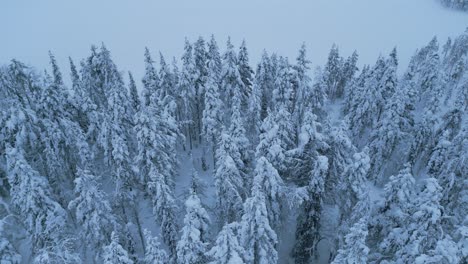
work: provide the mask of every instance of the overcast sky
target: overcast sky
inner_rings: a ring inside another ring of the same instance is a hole
[[[401,63],[404,67],[415,50],[425,44],[436,34],[442,43],[450,36],[454,37],[463,32],[468,25],[468,14],[445,9],[434,0],[292,0],[285,1],[273,0],[238,0],[234,1],[214,0],[159,1],[141,0],[86,0],[74,1],[52,0],[4,0],[0,8],[0,63],[5,65],[11,58],[16,58],[40,69],[48,67],[47,51],[51,50],[57,57],[63,71],[68,76],[68,55],[77,61],[87,56],[91,44],[105,43],[121,71],[132,70],[138,79],[143,75],[143,47],[148,46],[156,58],[157,52],[161,50],[167,59],[181,56],[185,37],[193,41],[200,35],[207,38],[214,33],[222,50],[229,34],[237,47],[244,37],[247,42],[252,62],[256,62],[263,49],[295,59],[300,43],[305,42],[314,65],[322,65],[332,44],[337,43],[344,55],[348,55],[355,49],[359,52],[361,63],[373,63],[380,53],[387,54],[393,46],[397,46]]]

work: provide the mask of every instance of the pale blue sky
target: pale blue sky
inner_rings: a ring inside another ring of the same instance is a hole
[[[450,36],[455,36],[463,32],[468,25],[468,14],[445,9],[434,0],[293,0],[286,1],[274,0],[239,0],[235,1],[211,0],[186,1],[112,0],[86,0],[74,1],[52,0],[31,1],[19,0],[6,0],[1,3],[0,16],[0,64],[6,63],[12,58],[17,58],[40,69],[48,66],[47,50],[52,50],[56,55],[63,71],[68,76],[67,56],[71,56],[77,62],[88,55],[90,45],[105,42],[121,71],[132,70],[139,80],[143,71],[143,48],[148,46],[156,58],[158,51],[164,52],[166,58],[181,57],[185,36],[194,41],[199,34],[207,38],[211,33],[215,35],[221,48],[224,49],[226,39],[229,34],[237,47],[244,37],[247,42],[252,61],[256,61],[264,48],[294,59],[301,43],[305,42],[314,65],[323,65],[331,44],[336,42],[346,56],[356,49],[360,55],[360,63],[373,63],[380,53],[387,53],[397,45],[402,65],[406,65],[414,51],[426,43],[436,34],[443,43]]]

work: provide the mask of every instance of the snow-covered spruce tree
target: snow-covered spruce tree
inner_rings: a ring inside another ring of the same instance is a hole
[[[356,138],[360,136],[365,132],[365,130],[373,127],[378,119],[381,109],[382,109],[383,97],[381,88],[383,87],[382,83],[383,77],[387,67],[387,62],[381,55],[379,57],[369,73],[368,77],[365,81],[362,89],[356,90],[357,94],[353,97],[356,99],[352,103],[350,111],[347,118],[349,120],[350,128]]]
[[[248,113],[246,121],[246,130],[247,130],[251,140],[254,145],[258,145],[258,137],[260,133],[260,129],[262,122],[266,117],[268,113],[268,107],[272,108],[271,103],[271,94],[273,85],[273,78],[269,62],[269,58],[268,54],[264,50],[261,60],[257,66],[257,67],[252,87],[252,92],[249,98],[249,106]]]
[[[113,215],[112,210],[104,192],[100,188],[100,186],[95,176],[87,169],[78,169],[76,178],[74,191],[77,197],[71,201],[68,206],[69,210],[73,211],[77,222],[82,228],[81,236],[83,243],[83,247],[93,250],[96,248],[100,249],[103,245],[108,244],[111,232],[116,227],[116,220]]]
[[[307,188],[308,194],[308,198],[302,206],[302,209],[298,218],[298,222],[295,235],[296,235],[296,240],[293,251],[293,255],[296,263],[309,263],[318,257],[318,250],[317,246],[321,237],[319,232],[320,226],[320,222],[322,211],[322,197],[324,190],[325,177],[326,177],[328,169],[328,159],[324,156],[317,156],[312,169],[309,173],[309,180]]]
[[[300,128],[298,139],[298,147],[288,152],[291,157],[289,165],[292,172],[288,180],[291,180],[299,186],[307,186],[310,180],[310,174],[313,170],[315,162],[318,156],[328,150],[327,138],[323,133],[323,125],[317,120],[317,116],[310,109],[306,109],[304,115],[304,119]]]
[[[215,155],[215,148],[218,143],[222,127],[223,119],[223,115],[222,111],[223,105],[222,101],[220,99],[219,86],[219,82],[216,76],[216,71],[214,61],[210,61],[209,68],[208,80],[206,84],[206,88],[204,102],[204,106],[202,122],[203,128],[203,134],[206,141],[211,143],[213,155]],[[214,165],[216,165],[216,157],[214,156],[213,159]]]
[[[179,134],[178,128],[174,117],[170,110],[160,104],[159,98],[157,93],[153,93],[150,97],[150,104],[143,107],[137,117],[135,128],[137,132],[138,148],[138,154],[136,158],[136,162],[142,175],[140,180],[144,183],[153,205],[153,212],[157,221],[161,224],[162,236],[163,240],[169,248],[173,260],[175,260],[177,231],[175,209],[176,211],[176,204],[173,195],[173,189],[177,165],[176,149],[177,138]]]
[[[221,136],[221,140],[216,154],[217,156],[217,167],[214,174],[218,210],[220,213],[219,219],[221,223],[230,223],[239,219],[242,213],[242,205],[244,194],[244,176],[242,172],[242,168],[238,167],[243,165],[238,148],[230,134],[224,132]]]
[[[370,155],[372,158],[371,170],[374,180],[381,182],[383,181],[382,176],[383,172],[391,165],[395,165],[391,161],[392,156],[396,150],[403,155],[405,155],[407,151],[406,149],[397,149],[400,143],[407,138],[408,133],[411,131],[413,124],[413,117],[412,111],[414,107],[410,99],[412,95],[411,90],[411,80],[405,79],[404,83],[398,87],[396,91],[386,104],[382,117],[371,134],[370,151]],[[405,78],[410,78],[407,74]]]
[[[128,253],[122,246],[119,242],[119,238],[117,233],[114,230],[111,235],[111,237],[110,244],[103,246],[102,260],[104,264],[133,264],[134,262],[129,258]]]
[[[356,102],[360,99],[359,97],[363,90],[364,89],[366,80],[369,78],[370,70],[370,66],[368,65],[364,65],[358,76],[355,77],[348,85],[344,99],[344,103],[343,112],[346,116],[347,115],[357,107],[359,106]]]
[[[294,112],[297,89],[297,87],[293,85],[294,77],[293,79],[292,68],[287,59],[288,58],[280,57],[278,61],[278,68],[274,80],[274,87],[272,97],[273,104],[275,110],[280,109],[284,109],[291,114]]]
[[[151,96],[155,94],[157,90],[159,82],[159,77],[157,72],[154,66],[154,62],[151,56],[150,52],[148,48],[145,48],[144,58],[145,66],[145,74],[142,80],[143,86],[143,102],[145,106],[149,105],[151,100]]]
[[[245,100],[241,102],[241,110],[245,112],[248,108],[248,98],[252,95],[253,77],[254,73],[252,69],[249,64],[248,52],[245,40],[243,40],[241,45],[239,51],[237,58],[238,71],[243,85],[243,95],[245,96]]]
[[[414,206],[411,211],[410,222],[406,227],[408,234],[408,236],[403,245],[396,253],[397,259],[403,263],[413,262],[414,263],[424,263],[422,260],[436,248],[438,241],[444,238],[443,230],[440,228],[444,211],[440,203],[442,197],[441,188],[435,178],[427,178],[422,189],[418,194],[416,198],[413,202]]]
[[[370,159],[368,153],[368,149],[364,148],[362,152],[354,153],[352,163],[347,167],[343,178],[336,191],[340,193],[337,197],[339,197],[340,219],[340,228],[339,233],[342,237],[338,237],[339,246],[342,246],[343,242],[340,238],[344,237],[350,227],[362,218],[367,218],[370,213],[369,189],[368,188],[367,177],[370,166]]]
[[[10,186],[11,201],[17,214],[22,218],[25,226],[31,236],[32,252],[34,254],[38,252],[41,248],[57,243],[62,236],[67,223],[67,217],[66,212],[54,198],[48,181],[29,165],[23,154],[22,150],[10,147],[7,147],[6,152],[8,182]]]
[[[173,73],[171,71],[169,65],[165,61],[164,56],[160,52],[160,60],[159,81],[157,91],[157,95],[159,99],[158,103],[164,107],[168,107],[171,111],[175,111],[176,107],[175,103],[176,104],[174,96],[174,89],[176,85]]]
[[[22,257],[18,251],[15,247],[13,243],[16,241],[16,237],[10,237],[6,234],[12,232],[16,236],[16,230],[7,225],[7,221],[9,217],[14,215],[10,214],[0,219],[0,263],[13,263],[11,264],[21,263]]]
[[[186,214],[184,218],[184,226],[182,230],[182,235],[177,245],[177,263],[186,264],[190,264],[205,263],[205,254],[208,245],[207,240],[207,234],[210,222],[210,219],[206,211],[202,206],[201,202],[197,194],[194,190],[191,190],[191,194],[185,203],[186,207]]]
[[[32,262],[35,264],[62,264],[60,263],[69,264],[77,264],[82,263],[82,259],[78,255],[78,254],[73,252],[73,243],[70,239],[66,239],[58,242],[57,244],[43,248],[39,252]]]
[[[341,263],[352,264],[367,263],[369,249],[366,244],[366,238],[368,233],[367,228],[367,223],[365,219],[362,219],[355,224],[354,224],[350,231],[346,236],[345,241],[345,245],[338,251],[338,255],[334,259],[332,263],[335,264],[343,264]]]
[[[152,236],[150,231],[146,229],[144,230],[145,242],[145,255],[143,261],[144,263],[149,264],[165,264],[167,263],[169,258],[164,250],[160,248],[160,244],[157,237]]]
[[[278,171],[283,177],[287,177],[287,169],[288,159],[287,152],[293,145],[293,138],[295,138],[295,131],[292,125],[290,113],[283,107],[281,107],[275,112],[270,112],[263,122],[261,128],[260,141],[256,149],[255,155],[257,159],[263,155]]]
[[[226,50],[223,55],[222,62],[221,85],[220,93],[224,103],[225,103],[227,110],[228,108],[226,119],[230,117],[234,98],[240,99],[241,105],[247,105],[247,92],[241,77],[238,66],[237,55],[231,42],[231,38],[228,38]]]
[[[138,112],[140,108],[141,104],[135,81],[131,72],[129,70],[128,74],[129,82],[129,97],[131,101],[130,103],[132,107],[134,113]]]
[[[343,87],[339,87],[340,81],[342,77],[343,58],[339,54],[339,50],[337,45],[333,44],[329,53],[327,62],[324,68],[322,76],[322,82],[325,87],[325,90],[328,96],[328,98],[333,99],[342,97],[344,92]]]
[[[396,176],[391,176],[389,182],[385,185],[384,202],[378,210],[379,212],[375,218],[371,218],[370,225],[370,240],[373,241],[377,240],[375,249],[373,249],[372,259],[377,259],[380,261],[387,258],[395,256],[396,251],[401,250],[409,236],[407,228],[409,221],[412,211],[412,203],[415,197],[415,180],[411,173],[411,168],[410,164],[405,164],[405,166]]]
[[[329,147],[327,150],[326,155],[329,159],[329,174],[325,183],[325,187],[328,199],[331,199],[332,203],[343,204],[342,202],[338,202],[337,200],[345,201],[348,197],[344,198],[340,195],[341,193],[336,191],[339,184],[345,182],[343,178],[347,169],[353,162],[352,156],[356,151],[356,149],[348,135],[348,126],[346,122],[342,122],[337,126],[332,128],[328,142]],[[333,194],[330,197],[327,193]]]
[[[182,63],[182,69],[179,78],[179,97],[177,97],[177,103],[179,119],[179,126],[182,128],[186,138],[189,141],[186,143],[191,150],[193,147],[193,142],[195,131],[194,117],[196,108],[195,107],[195,67],[193,59],[192,48],[191,44],[190,44],[187,39],[185,41],[184,52],[181,59]]]
[[[240,244],[237,232],[241,228],[238,222],[234,222],[229,224],[224,225],[222,229],[217,236],[215,244],[206,254],[209,260],[208,264],[245,264],[245,252],[244,248]]]
[[[103,147],[106,159],[112,171],[112,177],[116,185],[116,195],[121,199],[130,201],[133,200],[131,191],[135,184],[135,177],[132,170],[132,164],[130,143],[132,142],[129,135],[132,118],[130,114],[130,108],[128,96],[120,75],[115,68],[112,72],[113,76],[106,81],[110,85],[108,93],[108,103],[109,111],[105,121],[107,128],[106,134],[100,137],[99,144]],[[104,58],[106,58],[106,49],[103,47]]]
[[[217,80],[220,81],[222,68],[222,61],[218,46],[216,41],[214,37],[214,35],[211,35],[210,41],[208,44],[207,61],[207,65],[213,65],[210,67],[212,67],[211,71],[215,74]]]
[[[296,65],[293,66],[295,73],[296,93],[294,113],[293,112],[294,119],[298,120],[299,126],[303,120],[304,113],[306,108],[310,106],[310,100],[312,100],[312,81],[308,73],[310,69],[310,64],[311,62],[307,59],[306,48],[305,44],[302,44],[298,55],[296,59]]]
[[[196,129],[196,138],[200,144],[202,140],[202,115],[204,107],[205,88],[207,80],[208,71],[207,64],[207,57],[206,44],[201,35],[193,45],[193,49],[194,73],[195,80],[194,78],[195,104],[195,114],[193,118]]]
[[[242,176],[246,176],[249,172],[250,167],[252,163],[253,154],[250,147],[250,143],[246,135],[246,132],[244,119],[241,114],[241,103],[239,99],[234,99],[230,118],[231,122],[229,128],[229,133],[231,137],[239,152],[242,163],[238,163],[240,170],[245,174]],[[244,177],[244,183],[250,183],[250,180]]]
[[[277,235],[270,225],[270,218],[276,218],[278,215],[269,215],[277,213],[267,209],[268,207],[267,202],[271,204],[271,192],[267,195],[265,192],[264,187],[273,187],[274,185],[265,185],[265,176],[262,172],[264,168],[270,168],[270,172],[274,169],[265,158],[261,157],[258,162],[257,167],[259,172],[254,179],[251,197],[247,199],[244,205],[244,213],[242,217],[240,233],[242,244],[246,252],[246,263],[252,263],[259,264],[276,263],[278,259],[278,254],[276,248],[277,242]]]
[[[270,162],[264,157],[260,157],[257,161],[254,173],[254,177],[252,185],[252,193],[255,188],[261,188],[262,195],[265,197],[265,203],[268,213],[269,225],[276,230],[281,224],[281,215],[282,199],[284,196],[283,190],[284,186],[283,180],[278,173],[278,172]]]

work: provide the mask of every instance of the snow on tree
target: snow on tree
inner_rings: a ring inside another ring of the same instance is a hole
[[[173,74],[170,69],[168,64],[165,61],[164,56],[160,52],[160,62],[159,81],[157,91],[157,97],[159,100],[157,101],[161,106],[166,107],[171,111],[175,111],[176,105],[175,106],[174,90],[173,90],[176,85],[174,82],[174,78]]]
[[[214,174],[218,211],[220,214],[220,219],[221,223],[230,223],[238,219],[242,212],[242,205],[244,194],[244,178],[241,170],[243,169],[238,166],[243,164],[240,155],[238,148],[230,135],[230,134],[224,132],[221,136],[221,141],[217,150],[217,167]]]
[[[253,81],[252,92],[249,98],[249,109],[247,119],[246,121],[247,125],[247,129],[253,140],[253,143],[257,143],[260,129],[262,122],[268,114],[268,107],[272,108],[271,101],[271,87],[273,87],[273,76],[271,71],[270,60],[267,53],[264,51],[262,55],[261,61],[258,65],[256,70],[255,77]]]
[[[193,145],[192,141],[194,137],[195,129],[195,124],[193,124],[196,109],[195,106],[195,67],[193,59],[192,48],[191,44],[190,44],[187,39],[185,41],[184,52],[181,59],[182,61],[182,69],[179,78],[179,97],[177,102],[180,116],[179,118],[180,126],[183,127],[190,149],[192,149]]]
[[[202,120],[203,128],[203,134],[207,140],[212,144],[213,150],[218,143],[223,121],[223,115],[222,110],[223,104],[220,99],[219,86],[218,81],[216,77],[216,69],[213,60],[209,65],[209,69],[208,80],[206,84],[206,88],[204,102],[205,107],[203,111],[203,116]]]
[[[283,179],[279,175],[277,171],[271,163],[264,157],[260,157],[257,161],[254,173],[254,177],[252,185],[252,194],[256,188],[260,188],[262,194],[265,198],[265,203],[268,214],[269,224],[272,228],[277,228],[280,226],[282,201],[284,184]]]
[[[367,128],[372,128],[379,118],[382,107],[383,97],[381,88],[385,87],[388,82],[382,83],[387,67],[387,62],[381,55],[379,57],[369,73],[369,77],[365,79],[364,86],[360,89],[356,90],[357,94],[353,97],[357,99],[353,101],[348,117],[350,128],[355,136],[361,135]],[[388,71],[390,77],[394,75],[391,75],[392,71]],[[390,86],[391,82],[388,83]]]
[[[149,230],[145,229],[144,231],[145,243],[145,250],[144,263],[149,264],[164,264],[168,262],[168,257],[166,253],[163,249],[160,248],[160,244],[157,237],[152,236]]]
[[[211,65],[212,69],[209,71],[214,72],[214,75],[218,81],[220,81],[221,75],[222,65],[222,61],[218,46],[216,41],[214,37],[214,35],[211,35],[210,41],[208,44],[207,61],[207,65]]]
[[[288,159],[286,151],[293,145],[292,139],[295,132],[290,121],[290,113],[283,107],[276,112],[270,112],[266,119],[264,120],[261,128],[260,141],[256,149],[255,155],[257,159],[263,155],[282,175],[286,173]]]
[[[410,164],[406,164],[404,168],[396,175],[390,177],[389,182],[385,185],[384,192],[385,201],[379,210],[379,215],[370,222],[378,226],[383,237],[377,248],[378,252],[382,252],[381,256],[390,255],[390,256],[395,255],[395,252],[403,248],[405,241],[409,238],[409,234],[406,228],[409,219],[412,213],[412,205],[415,195],[415,180],[411,173],[411,168]]]
[[[241,105],[247,105],[247,95],[246,88],[243,83],[242,78],[239,71],[238,64],[237,55],[231,42],[231,38],[228,38],[226,51],[223,55],[222,62],[221,85],[220,93],[223,100],[228,110],[228,118],[230,115],[230,111],[232,107],[233,102],[231,101],[235,98],[241,101]]]
[[[325,86],[325,89],[329,98],[333,99],[338,98],[342,96],[344,92],[343,87],[339,87],[339,83],[342,76],[343,58],[339,54],[339,50],[337,45],[333,44],[329,53],[327,62],[324,68],[323,74],[322,76],[323,80],[322,81]]]
[[[132,107],[134,112],[137,112],[140,108],[140,104],[141,106],[140,100],[137,89],[135,81],[131,72],[129,70],[128,74],[129,80],[129,96],[131,101],[130,103]]]
[[[174,258],[176,253],[177,234],[176,209],[176,204],[174,199],[172,190],[166,181],[165,177],[160,173],[158,171],[155,166],[152,166],[149,171],[147,186],[153,205],[153,213],[160,224],[163,240],[169,248],[171,258]]]
[[[440,229],[443,215],[443,207],[439,204],[442,197],[441,188],[435,178],[427,178],[423,187],[413,202],[414,207],[409,218],[411,222],[407,225],[408,237],[404,243],[402,248],[396,252],[396,256],[404,262],[417,262],[421,260],[421,257],[427,254],[432,250],[436,248],[438,242],[443,234],[443,230]]]
[[[328,149],[327,138],[323,133],[323,125],[317,120],[317,116],[310,109],[306,109],[304,115],[304,119],[301,125],[299,134],[298,135],[298,147],[289,152],[292,157],[290,165],[292,171],[290,179],[291,180],[300,186],[304,186],[308,184],[310,179],[310,173],[313,169],[315,161],[320,154],[325,152]]]
[[[150,52],[148,48],[145,48],[145,54],[144,52],[145,62],[145,74],[142,80],[143,84],[143,95],[144,103],[145,105],[149,105],[151,100],[151,96],[154,96],[157,90],[159,82],[159,77],[157,72],[153,64],[154,62],[151,57],[151,56]]]
[[[81,234],[83,241],[88,241],[88,245],[92,250],[95,247],[101,248],[103,244],[107,243],[109,240],[111,232],[116,225],[116,220],[114,216],[109,202],[106,197],[106,194],[101,190],[96,177],[88,169],[78,169],[75,181],[75,190],[76,198],[71,201],[68,206],[68,209],[73,211],[77,222],[82,228],[82,232]]]
[[[269,219],[278,217],[270,214],[276,214],[277,211],[267,210],[268,206],[267,203],[272,204],[272,194],[276,194],[277,188],[273,188],[276,184],[270,184],[266,185],[264,181],[266,176],[274,179],[280,176],[274,177],[274,168],[270,165],[266,159],[262,157],[257,163],[258,172],[255,177],[252,189],[252,196],[245,201],[244,206],[244,213],[242,217],[240,235],[242,242],[241,242],[246,252],[246,262],[251,263],[265,264],[270,263],[276,263],[278,259],[278,254],[276,248],[278,242],[276,233],[271,227]],[[263,171],[268,170],[272,173],[265,175]],[[270,192],[265,194],[264,187],[268,188]],[[273,173],[273,177],[269,176]]]
[[[362,219],[350,228],[350,232],[346,236],[345,241],[345,245],[339,250],[337,255],[334,259],[332,263],[335,264],[339,264],[343,263],[350,264],[367,263],[367,258],[369,253],[369,249],[366,244],[366,238],[368,234],[366,219]]]
[[[192,192],[185,203],[186,207],[186,214],[184,218],[184,226],[182,229],[182,235],[177,245],[177,263],[185,264],[200,263],[205,263],[205,257],[204,255],[207,250],[208,243],[207,242],[207,234],[210,222],[210,219],[205,209],[202,207],[201,202],[197,194],[192,189]]]
[[[119,238],[116,232],[114,230],[111,235],[111,239],[110,244],[107,245],[103,247],[102,259],[104,264],[133,264],[134,262],[129,258],[128,253],[122,246],[119,242]]]
[[[238,70],[241,80],[243,84],[243,95],[245,96],[245,100],[241,102],[241,110],[243,111],[247,110],[249,98],[252,92],[253,71],[249,64],[248,52],[245,40],[243,40],[241,45],[239,51],[237,58]]]
[[[27,229],[31,234],[32,250],[34,253],[49,243],[57,242],[66,225],[67,219],[66,211],[54,199],[48,181],[30,166],[24,157],[24,154],[19,150],[11,147],[7,147],[7,173],[8,181],[11,187],[10,191],[12,204],[22,218]]]
[[[248,168],[252,161],[252,154],[250,148],[250,143],[246,135],[246,132],[244,119],[241,115],[241,106],[239,100],[234,100],[231,114],[229,132],[234,142],[238,149],[242,163],[239,163],[239,168],[245,173],[243,174],[248,174]],[[248,179],[244,179],[245,182],[248,182]]]
[[[411,110],[413,110],[413,106],[408,98],[411,96],[411,89],[406,85],[401,85],[392,96],[385,107],[382,117],[371,134],[370,155],[372,158],[372,169],[371,169],[373,177],[380,182],[382,181],[381,174],[383,170],[387,168],[388,165],[394,165],[389,161],[400,142],[404,140],[407,134],[411,130],[413,123],[413,119]],[[406,150],[403,150],[403,154],[405,154]]]
[[[239,241],[237,233],[240,228],[240,223],[234,222],[229,224],[224,225],[222,229],[219,233],[216,239],[215,245],[205,254],[210,259],[209,264],[245,264],[245,250],[241,245]]]
[[[296,241],[294,246],[293,253],[296,263],[308,263],[313,260],[318,256],[318,250],[317,245],[321,238],[320,231],[320,222],[322,211],[322,197],[324,190],[324,184],[328,169],[328,159],[324,156],[317,156],[312,169],[309,173],[309,182],[307,186],[308,198],[303,204],[301,213],[298,217],[298,222],[296,230]]]
[[[302,122],[303,117],[305,109],[309,106],[310,102],[312,99],[312,87],[311,83],[312,81],[307,72],[310,70],[310,62],[307,58],[306,51],[306,47],[303,43],[299,51],[299,54],[296,59],[296,63],[293,67],[295,71],[295,76],[297,84],[295,103],[294,113],[293,114],[294,118]]]
[[[58,242],[58,244],[41,249],[33,261],[34,264],[58,264],[62,263],[67,264],[78,264],[83,262],[78,255],[78,254],[73,252],[72,241],[68,240],[63,240]]]

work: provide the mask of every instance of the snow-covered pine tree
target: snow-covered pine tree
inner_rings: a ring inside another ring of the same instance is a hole
[[[119,238],[117,233],[114,230],[111,235],[111,239],[109,244],[103,247],[102,260],[104,264],[133,264],[134,262],[129,258],[128,253],[122,246],[119,242]]]
[[[110,238],[111,232],[116,227],[116,221],[109,203],[104,192],[100,188],[100,186],[95,176],[87,169],[78,169],[76,178],[74,191],[77,196],[68,204],[68,209],[74,212],[77,222],[82,228],[81,236],[83,243],[83,247],[93,250],[97,248],[100,249],[104,245],[108,243]]]
[[[210,261],[207,263],[212,264],[245,264],[245,250],[241,245],[238,238],[238,234],[236,234],[240,228],[240,223],[234,222],[229,224],[224,225],[222,229],[217,236],[215,244],[206,254]]]
[[[208,44],[207,61],[208,69],[210,64],[212,68],[210,72],[214,72],[215,75],[218,82],[220,81],[222,68],[222,61],[218,46],[216,41],[214,37],[214,35],[211,35],[210,41]],[[208,73],[209,74],[210,70]]]
[[[418,194],[416,198],[413,202],[414,206],[410,212],[411,214],[409,218],[410,222],[406,227],[408,234],[408,236],[403,245],[396,253],[396,257],[403,262],[425,263],[421,261],[434,249],[435,249],[439,240],[443,238],[444,232],[440,228],[445,209],[439,204],[442,197],[441,188],[436,179],[434,178],[427,178],[422,189]]]
[[[169,258],[164,250],[160,248],[160,244],[157,237],[152,236],[150,231],[146,229],[144,230],[145,244],[145,254],[143,262],[147,264],[166,264]]]
[[[215,148],[218,143],[222,127],[223,121],[223,115],[222,111],[223,105],[222,101],[220,100],[219,83],[217,79],[216,74],[215,61],[210,61],[208,67],[208,80],[206,83],[206,88],[204,102],[204,106],[202,122],[203,128],[203,133],[205,140],[211,144],[213,153],[213,162],[216,166]]]
[[[391,162],[393,154],[397,151],[403,155],[407,154],[407,150],[399,148],[400,143],[406,139],[408,143],[407,134],[411,131],[413,124],[413,115],[412,111],[414,107],[411,101],[412,92],[410,76],[406,73],[404,83],[397,88],[392,97],[388,99],[381,118],[378,122],[370,137],[371,141],[369,145],[370,147],[370,155],[372,158],[371,170],[374,180],[381,182],[383,181],[382,176],[383,172],[391,166],[395,166],[394,162]]]
[[[245,96],[245,100],[241,102],[241,111],[246,111],[248,108],[248,104],[249,98],[252,94],[253,76],[254,73],[252,69],[249,64],[248,52],[245,40],[243,40],[241,45],[239,51],[237,58],[238,70],[241,80],[243,84],[243,96]]]
[[[386,83],[382,83],[383,78],[387,68],[387,62],[381,55],[379,57],[369,73],[369,77],[365,81],[363,88],[355,91],[359,93],[353,97],[357,99],[353,101],[348,117],[350,128],[356,138],[362,135],[366,129],[370,129],[374,126],[380,115],[381,110],[383,106],[383,97],[381,88],[383,88]]]
[[[277,171],[271,163],[264,157],[260,157],[257,161],[254,173],[254,177],[252,185],[252,192],[257,188],[261,188],[261,192],[265,199],[265,203],[268,215],[269,223],[270,226],[275,229],[275,230],[281,226],[281,209],[283,201],[282,200],[284,188],[284,184],[283,180],[280,176]]]
[[[129,82],[129,96],[131,101],[130,103],[133,109],[134,114],[135,113],[139,111],[141,104],[135,81],[131,72],[129,70],[128,74]]]
[[[205,254],[208,245],[207,240],[207,235],[210,222],[210,219],[207,212],[203,207],[197,193],[192,189],[190,195],[185,203],[186,207],[186,214],[184,218],[184,226],[182,230],[182,235],[177,245],[177,263],[186,264],[190,264],[205,263]]]
[[[151,56],[150,52],[148,48],[145,48],[144,58],[145,66],[145,72],[144,76],[142,80],[143,86],[143,99],[144,105],[149,105],[151,100],[150,98],[156,93],[158,87],[159,81],[159,77],[157,72],[154,66],[154,62]]]
[[[205,90],[205,86],[207,81],[208,70],[207,65],[207,57],[206,44],[203,38],[200,36],[194,44],[193,46],[194,68],[195,77],[194,81],[195,99],[195,115],[193,119],[197,129],[196,134],[200,144],[202,140],[202,115],[204,107]]]
[[[26,229],[30,232],[32,248],[31,249],[33,254],[37,253],[40,249],[48,245],[57,243],[63,235],[67,222],[67,217],[66,212],[54,198],[48,181],[29,165],[23,154],[22,150],[7,146],[6,152],[7,166],[7,175],[10,188],[11,201],[17,214],[22,218]]]
[[[415,180],[411,172],[411,167],[409,163],[396,175],[391,176],[389,182],[385,185],[384,192],[384,201],[382,205],[379,209],[379,215],[371,219],[370,225],[373,227],[370,230],[371,234],[370,237],[377,240],[375,249],[376,253],[372,254],[372,259],[383,259],[387,256],[395,256],[396,252],[404,247],[405,241],[407,241],[410,235],[407,229],[412,211],[412,203],[415,197]]]
[[[278,259],[278,254],[276,248],[278,242],[276,232],[271,228],[269,219],[278,217],[275,213],[268,209],[267,203],[272,204],[271,198],[277,188],[271,189],[266,195],[264,188],[270,188],[276,185],[272,182],[266,186],[265,181],[265,176],[270,177],[268,173],[266,176],[263,172],[268,169],[274,175],[274,169],[265,158],[261,157],[258,162],[257,166],[258,170],[254,179],[251,197],[247,199],[244,205],[244,213],[242,217],[240,235],[243,247],[246,251],[246,263],[252,263],[259,264],[276,263]],[[278,177],[272,177],[272,180],[280,178]]]
[[[238,148],[230,134],[223,132],[221,136],[221,140],[216,154],[217,156],[217,167],[214,173],[217,200],[218,212],[220,212],[219,219],[220,223],[230,223],[239,219],[242,213],[242,204],[245,190],[244,179],[242,171],[243,168],[239,168],[239,165],[243,165]]]
[[[365,219],[361,219],[351,228],[345,239],[345,245],[339,250],[337,255],[334,259],[332,263],[335,264],[343,264],[341,263],[352,264],[367,263],[369,249],[366,244],[366,238],[368,233],[367,228],[367,223]]]
[[[306,108],[310,106],[310,100],[312,100],[312,81],[308,73],[310,69],[310,60],[307,59],[306,48],[305,43],[303,43],[299,51],[299,53],[296,59],[296,63],[293,67],[295,71],[296,93],[294,112],[293,115],[294,119],[298,120],[300,126],[303,120],[304,113]]]
[[[144,183],[153,205],[153,212],[157,221],[161,224],[162,236],[163,240],[169,248],[173,260],[175,262],[177,229],[176,216],[176,204],[173,195],[173,189],[177,166],[176,145],[179,134],[178,128],[174,117],[168,109],[159,107],[157,93],[153,93],[150,97],[150,104],[142,108],[137,117],[136,126],[138,145],[138,154],[136,158],[136,162],[140,169],[141,176],[140,180]]]
[[[179,96],[177,101],[179,116],[179,126],[184,130],[185,136],[188,141],[187,143],[190,149],[192,149],[195,130],[195,125],[193,121],[195,114],[195,67],[193,59],[192,48],[191,44],[190,44],[187,39],[185,41],[184,52],[181,59],[182,61],[182,69],[179,78]]]
[[[296,236],[296,240],[293,251],[293,255],[296,263],[309,263],[313,260],[317,260],[318,252],[318,243],[321,239],[320,232],[320,222],[322,211],[322,204],[325,180],[328,170],[328,159],[324,156],[317,156],[312,169],[309,173],[309,181],[307,186],[308,198],[302,206],[302,209],[299,216],[295,234]]]
[[[231,42],[231,38],[228,38],[226,50],[223,55],[222,62],[221,84],[220,91],[221,97],[227,109],[228,109],[226,117],[227,121],[230,116],[234,98],[240,100],[241,104],[247,106],[247,93],[239,71],[238,64],[237,55]]]
[[[171,112],[175,113],[176,108],[176,104],[174,96],[174,88],[177,86],[174,82],[174,76],[170,69],[169,65],[166,62],[164,57],[162,53],[160,53],[160,60],[159,81],[157,91],[157,95],[159,99],[158,102],[162,107],[168,108]]]
[[[343,87],[339,87],[339,83],[342,77],[343,59],[339,54],[339,50],[337,45],[333,44],[329,53],[327,62],[324,68],[322,78],[322,82],[325,86],[325,90],[328,96],[328,98],[332,99],[341,98],[344,92]]]

